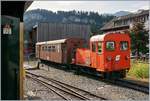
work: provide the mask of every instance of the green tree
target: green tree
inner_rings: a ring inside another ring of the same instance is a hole
[[[140,54],[139,55],[140,52],[144,54],[148,52],[148,47],[146,47],[148,44],[148,32],[145,28],[144,30],[144,23],[142,22],[136,22],[135,24],[134,22],[132,29],[130,30],[131,44],[131,50],[136,52],[136,54],[139,58]]]

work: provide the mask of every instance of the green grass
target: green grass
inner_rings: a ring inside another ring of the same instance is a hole
[[[137,60],[136,62],[132,62],[131,64],[131,68],[128,73],[129,76],[139,78],[145,79],[143,78],[149,78],[149,64],[147,63],[139,63]]]

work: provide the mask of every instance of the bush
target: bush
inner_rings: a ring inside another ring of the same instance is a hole
[[[131,68],[128,73],[128,75],[134,77],[139,78],[143,78],[141,79],[145,78],[149,78],[149,65],[150,64],[146,63],[132,62],[131,64]]]

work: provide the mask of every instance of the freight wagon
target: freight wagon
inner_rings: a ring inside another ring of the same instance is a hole
[[[56,63],[66,64],[70,64],[72,60],[72,58],[76,57],[75,56],[75,52],[77,48],[79,48],[83,47],[84,40],[80,38],[69,38],[67,39],[63,39],[51,41],[40,42],[36,43],[36,57],[42,60],[52,61]]]

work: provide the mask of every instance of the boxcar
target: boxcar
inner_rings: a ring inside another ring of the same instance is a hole
[[[124,72],[130,68],[130,39],[128,34],[112,33],[106,33],[108,34],[98,35],[92,36],[90,39],[90,49],[83,49],[81,48],[77,49],[76,54],[76,58],[75,60],[77,65],[87,66],[96,70],[96,71],[109,73],[112,72],[116,72],[116,71],[124,73],[126,73]]]
[[[75,57],[76,49],[79,48],[83,47],[83,44],[84,40],[80,38],[69,38],[67,39],[63,39],[50,41],[40,42],[36,43],[36,57],[42,60],[50,61],[52,62],[64,64],[70,64],[72,62],[72,58],[74,58]]]

